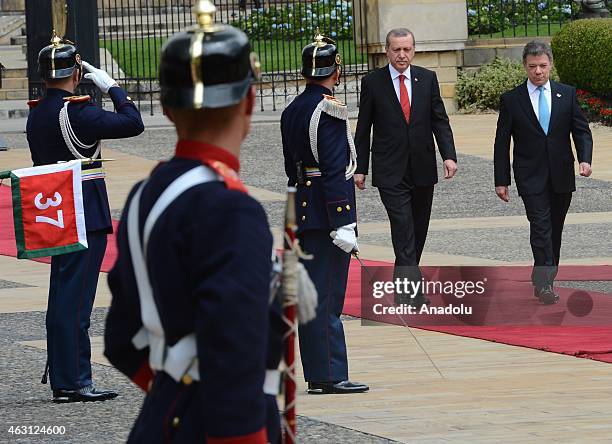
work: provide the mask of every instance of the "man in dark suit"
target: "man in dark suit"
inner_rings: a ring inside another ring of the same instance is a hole
[[[562,233],[564,222],[575,186],[574,157],[571,149],[570,134],[573,138],[578,158],[580,175],[587,177],[591,175],[592,137],[588,124],[578,105],[575,88],[549,80],[553,62],[552,50],[543,42],[532,41],[525,46],[523,53],[523,62],[528,78],[524,83],[501,96],[494,151],[495,192],[504,202],[509,200],[508,187],[511,183],[509,150],[511,136],[513,140],[513,170],[518,193],[523,200],[530,226],[530,239],[534,260],[532,279],[535,294],[543,304],[554,304],[559,300],[552,287],[559,262]]]
[[[125,91],[104,71],[96,68],[81,60],[75,46],[54,36],[52,43],[41,50],[38,57],[39,71],[46,84],[46,97],[28,102],[31,109],[27,120],[27,138],[34,166],[86,158],[100,159],[100,139],[112,139],[136,136],[145,129],[139,112]],[[116,397],[118,393],[96,389],[92,382],[90,358],[91,351],[88,330],[101,265],[105,252],[108,234],[113,231],[102,163],[97,161],[83,166],[82,177],[82,188],[88,246],[86,250],[52,256],[48,306],[46,318],[48,364],[43,382],[49,369],[54,402],[101,401]],[[103,93],[108,93],[117,112],[106,111],[92,103],[87,96],[74,96],[74,92],[82,77],[85,69],[89,73],[85,74]]]
[[[362,80],[360,106],[355,139],[357,151],[357,168],[354,179],[358,188],[365,189],[365,177],[368,172],[370,150],[372,154],[372,185],[378,187],[381,198],[390,219],[392,240],[395,254],[396,278],[398,273],[398,267],[410,267],[410,279],[420,280],[418,267],[426,239],[432,205],[434,186],[437,182],[437,166],[434,145],[434,135],[444,164],[445,178],[452,178],[457,171],[456,156],[452,132],[440,93],[435,72],[410,64],[416,52],[413,33],[403,28],[391,30],[387,35],[385,45],[389,64],[366,75]],[[419,305],[430,302],[422,295],[412,295],[412,303]],[[373,139],[370,146],[370,133],[373,126]]]

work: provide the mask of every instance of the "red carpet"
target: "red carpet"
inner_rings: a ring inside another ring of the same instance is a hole
[[[530,279],[531,267],[466,267],[472,275],[488,276],[491,283],[493,275],[497,279],[495,289],[496,305],[481,307],[481,314],[476,310],[472,316],[452,316],[420,315],[415,318],[408,315],[375,315],[366,309],[362,313],[361,300],[361,279],[359,262],[353,260],[351,264],[344,308],[344,313],[365,319],[374,320],[397,325],[414,325],[418,328],[513,345],[520,346],[612,363],[612,294],[592,291],[588,292],[565,288],[555,288],[561,300],[553,306],[543,306],[533,297]],[[559,269],[558,280],[578,281],[583,280],[612,280],[612,266],[566,266]],[[423,267],[423,275],[429,280],[439,279],[438,273],[443,269],[462,271],[460,267]],[[581,305],[575,302],[584,296],[593,307],[588,316],[580,312]],[[370,267],[390,266],[389,262],[363,261],[371,274],[375,270]],[[448,301],[438,295],[429,295],[433,306],[445,306]]]
[[[418,323],[420,328],[507,344],[527,347],[552,352],[560,353],[612,363],[612,326],[606,326],[606,320],[592,316],[568,316],[568,304],[575,293],[574,289],[556,288],[561,298],[558,304],[546,307],[540,306],[535,298],[524,300],[521,295],[529,292],[531,267],[527,266],[506,267],[423,267],[423,274],[430,279],[441,279],[441,273],[455,271],[465,278],[465,274],[484,275],[500,284],[500,291],[506,291],[502,300],[510,302],[508,310],[488,310],[481,323],[487,325],[498,323],[511,313],[517,316],[529,316],[530,322],[541,325],[503,326],[473,326],[465,319],[451,316]],[[0,186],[0,255],[16,257],[10,190],[9,186]],[[612,266],[561,266],[557,280],[578,281],[598,280],[603,281],[612,280]],[[359,262],[352,260],[350,270],[344,312],[361,318],[361,287]],[[608,308],[612,310],[612,295],[590,291],[584,292],[593,302],[594,311],[605,313]],[[115,238],[111,234],[101,271],[109,272],[116,258]],[[385,322],[402,325],[405,320],[399,316],[385,317]],[[390,266],[388,262],[364,261],[367,267]],[[432,296],[433,305],[443,305],[437,296]],[[48,263],[49,257],[36,260]]]

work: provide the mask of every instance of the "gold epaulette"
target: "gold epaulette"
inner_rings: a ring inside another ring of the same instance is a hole
[[[330,95],[322,94],[323,98],[327,101],[332,102],[334,105],[339,106],[346,106],[345,104],[341,102],[336,98],[335,97]]]
[[[348,120],[348,109],[346,105],[338,100],[332,96],[323,94],[322,107],[321,106],[322,111],[331,116],[343,120]]]
[[[27,103],[29,109],[33,109],[34,108],[39,104],[40,100],[41,99],[36,99],[34,100],[29,100]]]
[[[65,101],[78,103],[81,102],[89,102],[91,98],[89,95],[83,95],[79,96],[72,96],[64,97],[63,100]]]

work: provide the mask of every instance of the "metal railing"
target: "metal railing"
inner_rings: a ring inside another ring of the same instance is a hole
[[[323,34],[336,40],[344,62],[343,83],[336,91],[337,96],[346,102],[358,102],[361,77],[369,71],[367,52],[365,13],[365,0],[216,0],[216,21],[233,25],[245,31],[250,38],[253,51],[257,53],[262,65],[262,79],[257,85],[259,107],[262,111],[282,109],[284,105],[303,89],[304,83],[299,70],[301,62],[301,49],[311,41],[317,26]],[[105,0],[98,10],[98,18],[101,54],[100,64],[121,83],[125,85],[140,109],[153,111],[158,106],[159,88],[157,77],[160,49],[164,41],[176,32],[193,25],[194,19],[191,9],[194,0]],[[355,17],[360,17],[358,24]]]
[[[484,38],[528,37],[535,36],[551,36],[565,24],[574,19],[579,11],[580,6],[571,0],[466,0],[469,37]]]

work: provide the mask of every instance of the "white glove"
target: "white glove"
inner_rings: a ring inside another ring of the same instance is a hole
[[[352,223],[347,225],[339,227],[336,231],[332,231],[330,234],[332,238],[335,245],[347,253],[351,253],[354,251],[358,251],[357,240],[355,231],[356,223]]]
[[[116,82],[108,73],[103,70],[96,68],[87,62],[82,60],[82,66],[89,72],[83,76],[93,81],[98,88],[104,93],[108,93],[109,89],[114,86],[118,86]]]
[[[305,324],[316,317],[316,310],[318,303],[318,294],[316,288],[303,264],[298,261],[298,288],[297,295],[298,297],[297,312],[298,319],[300,324]]]

